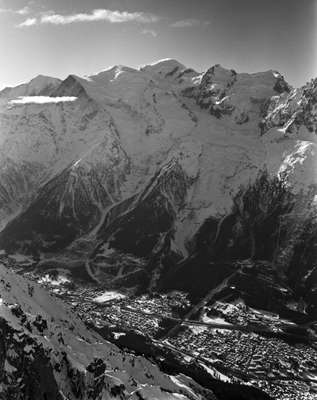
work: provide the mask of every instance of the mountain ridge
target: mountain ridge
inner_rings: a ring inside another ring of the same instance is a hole
[[[183,350],[186,337],[197,339],[201,336],[215,344],[230,337],[222,332],[227,323],[227,312],[237,313],[239,326],[256,349],[272,337],[277,349],[281,340],[299,340],[306,345],[296,355],[309,351],[317,315],[317,206],[317,135],[317,78],[298,90],[293,88],[274,70],[254,74],[240,73],[217,64],[201,74],[172,58],[136,69],[118,65],[87,77],[70,75],[63,80],[39,76],[27,83],[0,91],[0,257],[5,265],[0,264],[0,399],[54,399],[188,399],[193,400],[266,399],[284,386],[276,386],[260,372],[252,382],[243,375],[228,368],[217,353],[199,358],[203,345],[194,353]],[[314,395],[313,372],[309,359],[303,373],[292,357],[292,370],[306,385],[302,396]],[[121,299],[128,298],[144,319],[131,330],[130,302],[98,303],[109,290]],[[220,320],[223,326],[205,337],[204,326],[183,327],[183,319],[201,321],[201,313],[206,320]],[[154,340],[147,323],[159,334],[174,332],[167,340]],[[38,285],[52,280],[52,295]],[[264,315],[267,326],[257,325],[255,315]],[[150,310],[154,303],[160,305],[151,323]],[[240,330],[234,338],[239,351],[242,338]],[[291,393],[299,393],[296,380]],[[56,296],[62,297],[69,305],[64,305]],[[22,275],[32,276],[37,283]]]
[[[21,199],[13,210],[8,212],[8,203],[13,204],[6,177],[2,174],[3,222],[18,214],[0,233],[0,245],[8,251],[31,252],[45,259],[45,253],[66,251],[83,238],[99,242],[102,236],[100,226],[105,233],[111,220],[112,230],[117,217],[117,233],[104,240],[114,242],[114,235],[120,234],[127,238],[119,226],[125,216],[135,221],[123,226],[141,232],[137,242],[145,242],[146,236],[151,237],[149,250],[142,249],[142,258],[147,257],[167,232],[172,233],[170,246],[178,256],[188,257],[190,243],[208,218],[222,218],[232,211],[234,197],[242,187],[246,187],[254,182],[261,171],[267,170],[271,176],[284,176],[297,193],[317,183],[316,175],[310,172],[317,166],[316,147],[315,80],[300,89],[292,89],[278,72],[271,70],[261,73],[248,74],[226,69],[218,64],[200,74],[172,59],[166,59],[139,69],[117,66],[88,77],[69,76],[51,93],[51,97],[61,99],[59,103],[33,103],[15,104],[7,100],[1,107],[1,119],[4,136],[0,150],[4,156],[2,160],[3,166],[10,161],[18,171],[20,165],[30,164],[29,173],[23,180],[32,182],[28,185],[10,185],[10,189],[16,199]],[[142,233],[142,218],[146,208],[151,215],[154,232]],[[166,179],[156,180],[172,159],[175,170]],[[151,198],[152,206],[143,200],[149,184],[153,186]],[[169,222],[163,229],[157,215],[164,215]],[[178,175],[173,185],[178,189],[171,196],[173,174]],[[52,230],[45,230],[48,223]],[[139,213],[137,219],[132,215]]]

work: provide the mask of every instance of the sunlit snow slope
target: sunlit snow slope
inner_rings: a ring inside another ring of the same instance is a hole
[[[94,246],[106,258],[108,254],[127,255],[138,265],[163,246],[167,240],[175,253],[182,257],[188,255],[193,237],[209,217],[221,219],[231,211],[233,198],[240,188],[254,181],[261,171],[267,170],[272,175],[285,174],[295,192],[317,183],[316,128],[316,82],[312,81],[301,89],[292,89],[278,72],[272,71],[252,74],[240,73],[216,65],[203,73],[198,73],[174,60],[168,59],[138,69],[117,66],[88,77],[71,75],[61,82],[52,78],[38,77],[28,84],[0,92],[0,212],[3,231],[0,235],[0,246],[10,252],[32,253],[39,255],[70,251],[88,246],[90,259]]]

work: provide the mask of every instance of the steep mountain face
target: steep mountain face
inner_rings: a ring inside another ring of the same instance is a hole
[[[7,226],[13,232],[19,232],[19,238],[15,237],[13,243],[9,244],[14,250],[15,242],[24,243],[23,251],[33,251],[37,248],[48,250],[58,249],[67,245],[80,235],[92,229],[99,223],[105,209],[121,198],[120,186],[129,170],[129,161],[116,138],[110,137],[93,147],[81,159],[64,169],[40,188],[36,197],[27,210],[21,214],[22,225],[16,230],[17,219]],[[49,231],[46,227],[50,225]]]
[[[253,121],[255,124],[264,112],[265,102],[271,97],[273,92],[278,93],[288,93],[291,89],[279,73],[272,71],[262,73],[250,74],[238,74],[233,70],[227,70],[216,64],[203,75],[199,84],[195,87],[190,87],[185,90],[185,95],[194,97],[197,103],[201,108],[206,109],[213,115],[218,118],[226,115],[231,117],[238,124],[243,124]]]
[[[117,66],[85,78],[71,75],[62,82],[47,79],[37,85],[31,84],[1,92],[0,115],[1,142],[0,147],[2,168],[0,174],[1,215],[4,228],[0,234],[0,246],[8,252],[30,253],[40,258],[42,264],[56,260],[65,268],[80,263],[89,276],[99,282],[130,284],[142,281],[147,288],[162,284],[159,276],[180,271],[179,259],[192,263],[196,256],[208,263],[219,259],[219,254],[228,261],[247,257],[273,260],[276,250],[273,245],[250,251],[249,241],[262,242],[242,211],[250,212],[247,207],[240,207],[244,194],[264,172],[270,179],[279,176],[294,194],[305,193],[317,183],[316,130],[316,80],[299,89],[292,89],[280,74],[274,71],[253,74],[239,73],[216,65],[201,75],[174,60],[164,60],[139,69]],[[251,198],[255,203],[260,201],[261,191],[254,190]],[[269,227],[270,215],[257,220]],[[265,214],[267,205],[263,203],[261,211]],[[314,268],[309,261],[306,272]],[[277,239],[275,230],[270,243]],[[277,212],[273,216],[279,219],[282,215]],[[295,244],[289,254],[296,253]]]
[[[315,133],[316,131],[316,88],[317,82],[316,79],[299,89],[294,89],[273,98],[268,108],[267,113],[262,124],[262,129],[264,133],[273,127],[281,127],[285,133],[301,134],[305,134],[305,127],[308,132]]]
[[[36,284],[16,275],[0,264],[0,330],[1,334],[0,345],[0,398],[9,400],[58,399],[155,399],[216,399],[211,390],[203,389],[193,381],[183,375],[170,376],[160,371],[157,366],[142,357],[123,352],[88,329],[67,307]]]

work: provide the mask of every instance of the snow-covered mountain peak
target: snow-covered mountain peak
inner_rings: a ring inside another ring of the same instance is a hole
[[[88,96],[84,85],[86,80],[85,79],[80,77],[73,74],[71,74],[64,80],[61,83],[52,94],[54,96],[58,97],[67,96],[71,96],[83,98],[87,98]]]
[[[107,84],[108,82],[116,79],[122,74],[138,74],[139,71],[133,68],[122,65],[116,65],[112,67],[99,72],[99,73],[88,76],[88,80],[98,81],[98,82]]]
[[[60,79],[42,75],[38,75],[30,81],[28,83],[24,83],[15,87],[10,87],[3,89],[0,93],[0,98],[8,100],[16,98],[22,96],[48,96],[60,85],[61,81]]]
[[[181,63],[175,59],[171,58],[165,58],[149,64],[143,66],[139,69],[141,70],[155,74],[165,74],[176,68],[183,69],[186,67]]]
[[[267,167],[272,175],[284,170],[307,184],[317,181],[309,169],[315,165],[314,146],[303,143],[314,141],[302,134],[302,130],[315,129],[316,84],[312,83],[303,89],[292,90],[280,74],[273,70],[257,73],[237,73],[218,64],[199,74],[173,59],[167,59],[138,69],[116,66],[85,78],[70,74],[53,92],[51,96],[77,100],[4,109],[0,120],[2,132],[1,140],[2,164],[10,166],[11,173],[23,175],[16,186],[12,186],[7,167],[3,169],[3,220],[7,221],[6,215],[12,213],[12,203],[17,213],[16,203],[22,204],[42,186],[31,214],[37,221],[47,214],[55,224],[55,218],[67,215],[71,220],[72,232],[66,235],[68,241],[92,228],[103,215],[126,201],[145,192],[152,178],[161,189],[163,181],[177,177],[181,184],[168,185],[167,203],[175,210],[176,220],[174,228],[177,245],[184,254],[184,243],[189,240],[205,219],[212,215],[224,215],[232,206],[232,197],[241,185],[246,185],[256,177],[259,170]],[[284,128],[296,124],[300,133],[295,140],[290,138],[280,143]],[[62,238],[66,230],[58,223],[56,237]],[[49,212],[37,216],[36,211],[50,204]],[[25,232],[32,229],[29,220]],[[50,242],[44,234],[43,244]],[[10,246],[18,241],[10,239]],[[69,165],[75,165],[70,174]],[[163,179],[154,178],[158,173]]]
[[[155,79],[172,82],[178,85],[182,84],[185,82],[190,83],[191,80],[199,75],[196,71],[191,68],[188,68],[181,63],[174,59],[164,59],[155,63],[144,66],[140,68],[140,70]]]
[[[61,83],[61,80],[57,78],[39,74],[31,80],[28,84],[31,87],[35,89],[36,87],[39,89],[49,85],[53,85],[56,86]]]
[[[219,83],[228,84],[233,82],[237,74],[234,70],[227,69],[223,67],[219,64],[216,64],[207,70],[203,75],[202,79],[202,83],[208,84],[206,83],[209,82],[215,82]]]
[[[192,281],[201,294],[218,279],[217,262],[223,271],[228,261],[257,257],[273,259],[285,228],[273,224],[291,208],[293,199],[300,193],[306,194],[317,181],[317,79],[299,89],[291,89],[280,73],[273,70],[257,73],[239,73],[216,64],[201,75],[172,58],[136,69],[118,65],[87,77],[71,75],[62,81],[40,75],[26,84],[0,92],[0,249],[4,249],[3,260],[32,254],[37,271],[57,271],[78,283],[84,280],[117,288],[123,286],[154,291],[167,288],[191,291]],[[14,381],[18,390],[40,387],[32,398],[55,400],[82,398],[94,400],[117,398],[135,400],[142,398],[164,400],[181,399],[202,400],[194,382],[190,382],[191,392],[181,377],[172,379],[147,360],[121,351],[88,329],[69,309],[34,283],[14,274],[0,265],[0,354],[5,362],[0,365],[0,383],[3,376],[8,387]],[[264,202],[281,190],[283,196],[278,198],[272,214]],[[35,377],[24,376],[23,371],[34,371]],[[251,220],[254,211],[256,230]],[[271,239],[266,247],[266,233]],[[305,271],[312,270],[308,262]],[[202,280],[206,288],[201,290]]]
[[[266,106],[271,100],[272,96],[290,92],[291,89],[282,76],[274,71],[270,71],[257,73],[238,73],[232,69],[227,69],[218,64],[209,69],[197,79],[192,80],[193,85],[188,87],[183,90],[183,94],[187,97],[194,98],[199,106],[203,109],[209,110],[210,114],[218,118],[228,117],[238,125],[253,124],[253,134],[257,134],[258,130],[258,122],[266,111]]]
[[[237,90],[243,86],[247,86],[249,85],[253,87],[255,86],[262,87],[263,90],[266,87],[271,89],[273,88],[276,93],[279,93],[290,90],[290,86],[286,83],[283,76],[279,72],[272,70],[262,72],[250,73],[239,73],[232,69],[225,68],[219,64],[217,64],[210,68],[202,75],[201,84],[203,86],[210,84],[216,84],[221,85],[224,87],[230,87],[235,84],[238,84]],[[267,93],[262,94],[267,96]],[[282,87],[278,87],[279,84]],[[282,86],[282,82],[284,83]]]
[[[271,101],[268,107],[266,115],[261,123],[262,133],[266,133],[269,129],[274,127],[279,129],[281,133],[285,135],[294,134],[298,137],[305,139],[316,141],[317,121],[317,79],[313,79],[301,88],[295,89],[290,89],[282,93],[282,95],[272,97]]]

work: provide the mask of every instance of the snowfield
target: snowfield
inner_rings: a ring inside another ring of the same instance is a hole
[[[107,291],[102,294],[94,298],[94,301],[98,303],[102,303],[117,299],[122,299],[126,297],[126,296],[120,293],[113,291]]]
[[[117,65],[88,77],[70,76],[63,81],[41,76],[22,86],[3,90],[0,94],[0,120],[1,188],[4,200],[0,213],[3,226],[13,218],[33,200],[36,193],[48,183],[67,172],[68,179],[58,184],[58,193],[51,195],[58,204],[56,218],[70,213],[75,220],[83,217],[77,215],[83,198],[88,197],[89,207],[93,209],[88,225],[80,230],[95,232],[111,209],[145,190],[152,179],[169,168],[181,167],[187,187],[184,199],[186,207],[175,205],[173,200],[167,193],[166,198],[176,212],[173,247],[184,256],[188,253],[186,245],[208,217],[225,215],[232,208],[232,198],[239,188],[252,182],[261,170],[267,169],[272,174],[286,174],[296,191],[317,183],[316,135],[311,131],[312,120],[300,125],[296,122],[303,103],[298,100],[303,94],[303,89],[292,89],[275,70],[252,74],[237,73],[217,65],[201,74],[172,59],[167,59],[136,69]],[[9,178],[13,173],[19,177],[13,186]],[[263,119],[265,128],[258,128]]]

